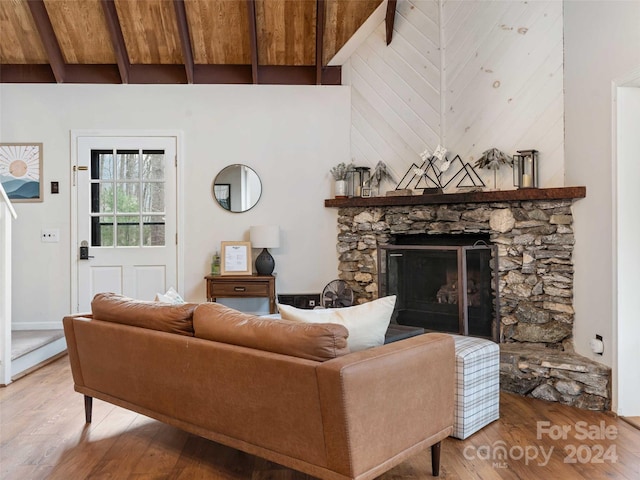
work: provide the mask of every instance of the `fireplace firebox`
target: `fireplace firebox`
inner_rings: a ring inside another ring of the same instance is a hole
[[[428,331],[439,331],[488,338],[498,342],[499,310],[498,299],[495,294],[498,288],[498,272],[492,265],[492,259],[497,259],[497,248],[482,241],[475,241],[470,245],[451,244],[447,245],[380,245],[379,254],[378,282],[382,295],[397,295],[393,321],[398,324],[421,327]]]

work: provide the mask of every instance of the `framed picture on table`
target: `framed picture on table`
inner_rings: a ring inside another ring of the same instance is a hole
[[[252,275],[252,265],[251,242],[241,242],[223,241],[221,244],[221,266],[220,275]]]

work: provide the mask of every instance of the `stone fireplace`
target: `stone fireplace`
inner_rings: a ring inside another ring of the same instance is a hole
[[[379,296],[378,272],[381,248],[391,245],[400,237],[484,235],[495,248],[491,264],[498,277],[496,292],[500,307],[493,320],[497,323],[497,338],[501,345],[501,388],[516,393],[591,409],[604,410],[610,408],[610,368],[573,353],[572,337],[574,319],[572,251],[575,242],[571,206],[574,200],[585,196],[584,186],[553,189],[530,189],[513,191],[395,197],[335,199],[325,201],[325,207],[338,207],[338,225],[337,248],[339,255],[339,276],[350,284],[359,303]]]

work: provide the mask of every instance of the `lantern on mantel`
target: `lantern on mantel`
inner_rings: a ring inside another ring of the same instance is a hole
[[[518,188],[538,188],[538,150],[519,150],[517,155],[513,155],[513,179],[514,185]]]
[[[353,172],[352,183],[353,187],[352,188],[353,196],[358,197],[370,197],[370,167],[355,167]]]

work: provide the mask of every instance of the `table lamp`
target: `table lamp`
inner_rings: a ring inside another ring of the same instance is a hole
[[[278,248],[280,239],[278,226],[260,225],[260,226],[250,226],[250,240],[253,248],[263,248],[263,250],[256,259],[255,264],[256,271],[258,275],[271,275],[275,266],[275,262],[271,254],[269,253],[268,248]]]

